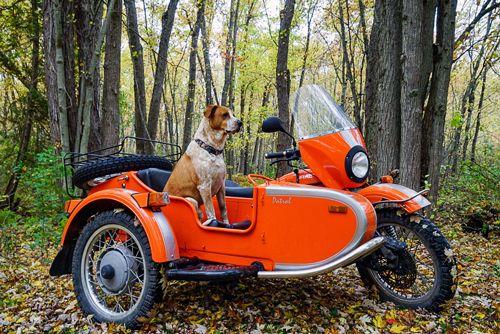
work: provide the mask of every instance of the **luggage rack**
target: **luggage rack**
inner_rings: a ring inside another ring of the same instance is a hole
[[[69,152],[64,155],[64,170],[66,190],[68,195],[73,198],[82,197],[78,188],[73,183],[73,173],[82,166],[102,160],[120,157],[130,156],[153,155],[169,159],[173,166],[180,158],[182,149],[179,145],[153,140],[130,136],[123,138],[120,144],[93,151],[86,153]],[[128,153],[136,150],[137,142],[143,142],[143,148],[151,144],[149,154]],[[84,197],[86,195],[84,190]]]

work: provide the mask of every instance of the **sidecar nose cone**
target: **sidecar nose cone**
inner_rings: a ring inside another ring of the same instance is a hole
[[[107,279],[112,279],[115,275],[115,271],[113,267],[109,263],[101,268],[101,274],[102,278]]]

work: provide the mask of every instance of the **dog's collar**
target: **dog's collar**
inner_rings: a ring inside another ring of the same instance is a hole
[[[198,145],[209,153],[211,154],[218,155],[222,154],[223,152],[223,150],[218,150],[199,139],[194,139],[194,140]]]

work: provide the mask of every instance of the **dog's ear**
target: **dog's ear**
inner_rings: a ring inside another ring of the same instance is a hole
[[[209,105],[204,112],[204,116],[208,118],[210,118],[210,117],[215,110],[220,106],[217,105]]]

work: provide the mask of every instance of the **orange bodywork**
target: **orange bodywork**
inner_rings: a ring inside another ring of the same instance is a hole
[[[165,262],[180,257],[197,257],[202,260],[240,265],[249,265],[256,261],[262,263],[267,270],[286,270],[307,268],[317,266],[349,252],[361,244],[371,239],[376,227],[376,214],[369,201],[357,194],[346,191],[334,191],[326,188],[272,181],[253,188],[253,199],[226,197],[229,222],[234,223],[249,219],[253,224],[246,230],[235,230],[201,226],[192,203],[183,198],[171,196],[169,204],[161,208],[161,212],[154,213],[148,208],[143,208],[145,193],[152,191],[138,180],[134,172],[130,172],[128,180],[118,182],[111,180],[94,188],[86,199],[79,201],[72,201],[66,206],[73,209],[61,242],[66,242],[69,236],[74,236],[77,217],[83,210],[104,200],[122,204],[137,216],[146,230],[155,262]],[[166,251],[165,242],[154,214],[163,214],[175,236],[175,241],[178,252],[174,258]],[[102,201],[99,212],[112,207],[111,202],[102,208]],[[214,206],[219,216],[218,205],[214,196]],[[342,212],[331,211],[335,208],[342,207]]]
[[[351,181],[347,175],[341,163],[339,167],[339,162],[345,161],[347,152],[353,147],[359,145],[365,147],[364,141],[358,129],[353,129],[334,133],[319,137],[299,141],[300,152],[303,160],[311,170],[315,171],[315,175],[327,188],[336,189],[343,189],[359,187],[362,184]]]

